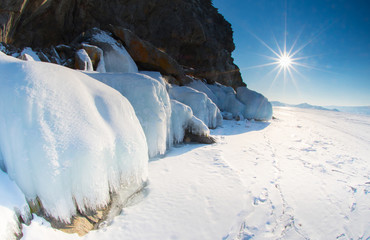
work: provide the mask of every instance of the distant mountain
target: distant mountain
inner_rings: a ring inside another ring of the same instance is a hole
[[[345,112],[355,114],[366,115],[370,115],[370,106],[326,106],[329,108],[333,108],[337,109],[342,112]]]
[[[303,103],[295,105],[293,104],[288,104],[277,101],[271,101],[272,106],[287,107],[294,107],[306,109],[313,109],[330,111],[345,112],[353,114],[368,115],[370,116],[370,106],[324,106],[326,107],[311,105],[307,103]]]
[[[271,103],[273,106],[277,106],[294,107],[306,109],[327,110],[325,111],[339,111],[339,110],[335,108],[331,109],[327,108],[321,106],[311,105],[307,103],[303,103],[295,105],[291,104],[288,104],[277,101],[271,101]]]

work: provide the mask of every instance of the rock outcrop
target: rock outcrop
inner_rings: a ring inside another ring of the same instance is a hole
[[[231,54],[235,47],[233,42],[231,25],[218,12],[213,6],[211,0],[114,0],[110,1],[88,0],[35,0],[31,1],[25,0],[6,0],[0,2],[0,41],[20,47],[29,46],[35,48],[48,48],[52,45],[68,44],[83,32],[94,27],[109,30],[110,24],[126,28],[132,31],[140,38],[149,42],[157,48],[168,54],[186,69],[186,74],[206,79],[208,83],[218,82],[235,88],[244,85],[238,68],[233,62]]]

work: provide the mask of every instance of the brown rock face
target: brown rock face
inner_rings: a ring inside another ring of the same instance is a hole
[[[235,47],[233,43],[231,26],[213,6],[210,0],[112,0],[108,1],[92,0],[2,0],[0,4],[0,40],[21,47],[25,46],[36,47],[47,47],[64,43],[69,43],[82,32],[93,27],[104,29],[109,29],[109,24],[125,27],[137,34],[139,38],[144,39],[171,56],[180,64],[189,69],[188,74],[201,78],[206,78],[209,83],[216,82],[235,87],[244,85],[241,78],[238,67],[234,63],[231,54]]]

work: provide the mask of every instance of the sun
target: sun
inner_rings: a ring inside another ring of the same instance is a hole
[[[285,53],[279,56],[279,60],[278,62],[280,66],[281,67],[286,69],[287,68],[291,67],[293,63],[291,56],[289,55],[285,52]]]

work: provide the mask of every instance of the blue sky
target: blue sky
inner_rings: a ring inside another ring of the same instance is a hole
[[[214,5],[232,25],[236,49],[233,54],[236,63],[241,70],[242,76],[249,88],[262,93],[271,100],[276,100],[288,103],[299,103],[306,102],[317,105],[370,105],[370,1],[363,0],[214,0]],[[292,52],[307,44],[295,57],[304,57],[297,62],[311,67],[295,66],[299,73],[292,71],[293,79],[288,74],[284,81],[283,73],[273,82],[277,72],[271,72],[275,66],[255,67],[273,61],[265,56],[275,57],[273,53],[256,38],[263,41],[274,50],[278,51],[277,45],[274,40],[274,35],[279,45],[283,48],[286,27],[286,43],[288,51],[299,35],[299,37]]]

